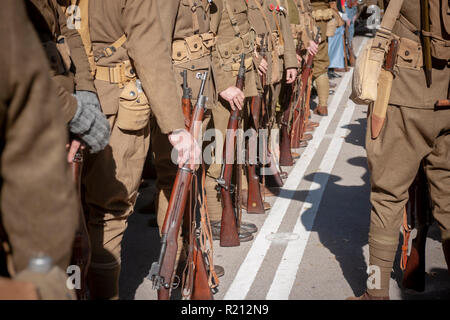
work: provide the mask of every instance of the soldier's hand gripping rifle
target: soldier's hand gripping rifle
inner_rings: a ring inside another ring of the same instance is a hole
[[[235,190],[235,186],[232,183],[232,178],[235,155],[236,139],[237,130],[240,119],[240,110],[237,108],[231,111],[228,123],[223,155],[223,161],[221,175],[217,180],[218,186],[218,190],[220,190],[222,201],[223,210],[222,213],[220,237],[220,246],[227,247],[239,246],[240,242],[238,233],[239,232],[233,205],[232,194]],[[240,56],[241,61],[236,83],[236,87],[243,91],[245,80],[245,53]]]
[[[193,174],[195,169],[195,164],[184,164],[184,167],[178,169],[176,177],[172,191],[161,234],[161,249],[158,261],[152,264],[148,277],[153,283],[153,288],[158,290],[158,300],[168,300],[170,295],[170,291],[173,286],[174,273],[178,244],[177,240],[191,187]],[[201,85],[196,105],[193,112],[190,125],[190,132],[194,139],[197,140],[202,130],[202,121],[205,110],[206,96],[203,95],[208,72],[201,74]]]
[[[75,236],[72,252],[71,264],[79,267],[81,272],[80,278],[81,282],[81,287],[75,291],[79,300],[87,300],[87,275],[91,257],[91,252],[90,241],[84,214],[81,204],[80,190],[81,186],[81,174],[83,159],[82,151],[78,149],[71,164],[72,175],[75,183],[80,206],[79,217],[79,224]]]
[[[305,116],[305,104],[310,100],[306,97],[306,93],[310,94],[310,90],[306,91],[312,71],[314,55],[308,54],[305,63],[304,61],[302,72],[300,76],[300,84],[294,111],[292,128],[290,133],[291,137],[291,145],[294,149],[300,147],[300,140],[304,132]],[[319,27],[316,36],[314,40],[318,45],[320,36],[320,30]]]

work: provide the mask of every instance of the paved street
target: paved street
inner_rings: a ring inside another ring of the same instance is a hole
[[[307,147],[297,151],[302,155],[291,168],[283,168],[290,173],[279,196],[265,199],[272,204],[272,209],[264,215],[243,214],[243,220],[255,223],[259,229],[254,240],[233,248],[221,248],[218,241],[214,241],[215,249],[214,262],[225,268],[225,276],[220,279],[219,290],[214,299],[263,299],[344,299],[349,296],[362,294],[365,287],[366,271],[368,263],[369,193],[370,189],[365,148],[364,149],[367,111],[367,106],[356,105],[349,100],[352,72],[341,73],[342,78],[331,80],[337,85],[329,99],[329,117],[313,116],[313,120],[320,123]],[[142,213],[139,208],[149,203],[155,182],[149,181],[149,187],[141,189],[135,213],[129,220],[129,225],[124,238],[122,258],[123,264],[120,282],[120,298],[125,299],[156,299],[156,292],[145,278],[153,261],[157,260],[159,249],[159,231],[148,223],[156,216]],[[450,299],[450,280],[441,247],[439,230],[434,223],[430,231],[427,242],[426,271],[426,292],[418,294],[408,293],[400,290],[401,276],[398,254],[393,270],[391,282],[391,299]],[[362,44],[367,38],[356,37],[354,43],[355,50],[360,49]]]

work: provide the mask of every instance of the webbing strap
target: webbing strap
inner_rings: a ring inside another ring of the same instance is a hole
[[[112,44],[103,49],[101,54],[97,56],[95,56],[95,62],[98,62],[101,58],[108,57],[112,56],[117,50],[119,48],[126,42],[127,38],[125,34],[124,34]]]
[[[278,31],[280,42],[279,40],[281,46],[282,44],[283,46],[284,42],[283,35],[282,34],[280,24],[278,19],[275,13],[275,9],[271,11]],[[280,11],[282,7],[281,6],[279,0],[277,0],[277,4]]]
[[[391,32],[398,17],[404,0],[391,0],[386,10],[382,20],[381,23],[380,28],[381,28],[390,32]]]
[[[199,22],[198,17],[196,11],[198,6],[195,4],[194,4],[193,0],[187,0],[189,1],[189,5],[191,10],[193,23],[193,28],[194,34],[200,33],[199,32],[200,28],[199,27]]]
[[[232,26],[235,32],[235,36],[239,37],[241,36],[241,32],[239,28],[237,20],[234,15],[229,3],[227,0],[223,0]]]
[[[259,2],[259,0],[254,0],[254,1],[256,4],[261,13],[262,16],[265,24],[267,28],[270,33],[270,40],[272,44],[272,48],[273,48],[275,44],[272,37],[272,30],[270,24],[266,15],[264,11],[264,10]]]

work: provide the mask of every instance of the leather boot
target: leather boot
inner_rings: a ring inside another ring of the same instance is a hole
[[[318,107],[314,110],[314,114],[316,114],[322,116],[327,116],[328,114],[327,106],[316,106]]]
[[[389,296],[385,297],[377,297],[373,296],[366,292],[361,296],[357,297],[349,297],[345,300],[357,301],[368,300],[390,300]]]

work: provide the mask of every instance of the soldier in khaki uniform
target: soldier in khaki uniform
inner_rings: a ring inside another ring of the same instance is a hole
[[[58,95],[64,118],[69,127],[70,132],[87,145],[92,153],[98,152],[106,146],[109,136],[109,125],[101,111],[89,65],[82,41],[77,31],[67,25],[66,17],[56,0],[26,0],[25,2],[28,14],[38,34],[47,55],[50,64],[52,78],[57,87],[56,91]],[[72,142],[73,147],[80,144],[76,142]]]
[[[65,284],[67,276],[65,271],[70,261],[72,245],[78,220],[78,204],[74,185],[66,160],[66,152],[64,146],[68,139],[67,130],[55,92],[55,84],[50,78],[50,69],[41,45],[26,14],[23,0],[4,0],[0,13],[0,38],[8,44],[0,51],[0,107],[2,116],[0,121],[2,150],[1,155],[2,168],[1,174],[0,253],[0,298],[66,299],[67,288]],[[24,271],[32,257],[38,253],[42,253],[52,258],[54,266],[52,273],[34,274]],[[17,282],[10,281],[9,277],[13,277]]]
[[[214,2],[217,14],[211,15],[210,29],[216,36],[216,41],[212,51],[213,71],[218,97],[217,105],[212,111],[215,128],[224,138],[231,109],[238,108],[243,110],[245,98],[257,95],[256,76],[252,55],[254,50],[255,34],[248,21],[248,8],[246,0],[220,0]],[[213,233],[217,233],[220,227],[220,222],[222,214],[222,207],[220,198],[214,188],[217,184],[216,180],[221,174],[222,150],[218,150],[221,146],[216,146],[215,162],[209,167],[209,175],[213,178],[207,181],[207,186],[208,208],[213,228]],[[244,91],[239,90],[235,85],[240,62],[241,53],[245,53],[245,65],[247,69],[246,74]],[[247,241],[253,238],[247,230],[247,224],[241,222],[241,231],[239,236],[241,241]]]
[[[288,6],[292,35],[294,40],[295,46],[300,48],[300,55],[296,55],[299,63],[303,60],[307,59],[308,54],[316,55],[318,51],[318,46],[314,40],[318,31],[314,18],[312,16],[312,8],[309,0],[288,0]],[[319,123],[308,120],[307,118],[306,127],[306,131],[312,131]]]
[[[335,4],[335,1],[323,0],[311,0],[312,9],[312,13],[317,25],[320,29],[320,40],[318,52],[314,57],[313,78],[315,82],[319,100],[319,103],[317,107],[314,111],[314,113],[325,117],[328,113],[327,107],[328,103],[329,89],[328,68],[329,64],[328,47],[327,37],[333,35],[334,33],[332,26],[333,22],[333,12],[330,7],[330,4]]]
[[[378,267],[381,272],[381,288],[368,288],[365,294],[357,299],[388,299],[390,275],[398,245],[399,233],[404,207],[408,200],[408,189],[414,179],[423,160],[425,164],[425,171],[428,179],[433,206],[433,215],[441,228],[444,253],[448,265],[450,265],[450,109],[434,107],[437,100],[449,98],[449,90],[450,72],[449,67],[450,21],[448,1],[444,0],[429,1],[429,12],[431,24],[432,86],[427,87],[423,64],[421,38],[420,0],[404,1],[393,30],[394,36],[400,38],[396,68],[397,74],[394,79],[385,121],[380,134],[375,140],[371,138],[371,120],[367,129],[366,144],[369,166],[371,173],[371,220],[369,236],[370,265]]]
[[[160,20],[157,2],[145,0],[89,0],[89,30],[95,64],[95,83],[103,111],[107,116],[111,126],[111,137],[109,146],[102,152],[87,159],[84,171],[84,181],[86,209],[89,217],[88,225],[92,247],[92,259],[89,275],[90,289],[92,298],[110,299],[118,297],[118,281],[120,269],[121,240],[127,225],[127,218],[132,213],[138,192],[143,167],[148,149],[150,136],[149,119],[152,112],[162,133],[168,134],[171,144],[178,150],[178,161],[181,166],[188,160],[192,160],[191,147],[198,156],[200,150],[190,134],[184,128],[185,124],[180,105],[181,97],[177,88],[172,65],[168,39],[164,38]]]
[[[180,96],[182,95],[183,71],[187,71],[187,83],[192,93],[192,105],[195,106],[201,83],[196,74],[208,71],[208,78],[204,93],[208,98],[206,105],[208,110],[204,113],[203,129],[214,129],[216,120],[212,118],[211,110],[215,107],[217,99],[213,79],[212,69],[211,50],[215,40],[215,36],[210,30],[210,16],[215,7],[215,2],[187,0],[175,0],[170,3],[160,2],[159,7],[162,25],[166,39],[171,39],[171,55],[177,87]],[[155,120],[151,122],[152,148],[154,152],[155,166],[157,173],[157,185],[158,191],[157,214],[158,225],[161,231],[164,221],[173,185],[177,171],[177,166],[171,161],[171,154],[172,148],[167,135],[162,133]],[[214,175],[208,171],[206,177],[207,195],[213,197],[207,199],[208,205],[208,211],[221,210],[220,203],[214,206],[217,200]],[[183,247],[183,243],[180,235],[178,246],[177,259]],[[181,100],[177,105],[181,109]],[[207,164],[209,159],[204,159]],[[225,135],[224,131],[219,134]]]
[[[294,42],[292,35],[288,18],[288,9],[285,1],[259,0],[248,0],[249,12],[249,20],[251,25],[255,30],[258,35],[264,34],[268,42],[270,52],[268,61],[269,65],[268,82],[271,86],[271,100],[269,103],[271,107],[271,118],[273,119],[280,94],[282,81],[286,69],[285,80],[288,85],[296,79],[298,66],[297,61]]]

